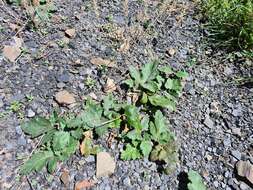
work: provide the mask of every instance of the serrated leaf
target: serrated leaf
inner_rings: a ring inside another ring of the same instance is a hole
[[[147,131],[149,128],[149,117],[150,116],[146,115],[142,118],[141,122],[142,128],[143,131]]]
[[[21,166],[20,171],[19,171],[21,175],[26,175],[32,172],[33,171],[39,171],[46,165],[48,160],[54,156],[53,152],[51,151],[39,151],[41,152],[34,153],[29,160],[24,163],[25,164]]]
[[[115,105],[114,100],[112,94],[110,94],[106,96],[103,100],[103,104],[104,112],[109,112],[110,109],[114,108]]]
[[[148,97],[149,101],[152,105],[166,108],[171,109],[169,110],[174,111],[176,106],[174,101],[173,101],[169,99],[164,96],[158,95],[152,95],[154,96],[150,96]]]
[[[42,117],[38,117],[29,121],[22,125],[21,124],[21,128],[24,132],[25,133],[29,135],[33,138],[37,137],[55,128],[52,126],[50,121]]]
[[[136,131],[137,130],[131,130],[133,131],[129,131],[126,136],[127,137],[132,140],[142,140],[141,133]]]
[[[100,137],[101,137],[107,133],[108,131],[108,126],[106,125],[107,126],[103,126],[95,128],[95,133]]]
[[[45,134],[43,136],[41,140],[40,145],[43,145],[47,143],[52,141],[54,134],[57,130],[55,129],[50,131],[49,131]]]
[[[138,131],[141,131],[142,129],[141,121],[140,120],[140,116],[138,110],[135,106],[131,105],[129,105],[125,107],[125,116],[127,117],[127,121],[128,125],[132,126],[134,128]]]
[[[75,139],[72,137],[71,136],[68,144],[64,149],[60,151],[60,154],[59,159],[63,161],[64,161],[70,157],[71,155],[75,153],[79,145],[79,141]]]
[[[148,157],[152,149],[153,143],[150,141],[142,141],[140,145],[140,148],[144,156],[144,157]]]
[[[156,62],[155,60],[151,62],[146,64],[142,67],[141,74],[141,84],[143,84],[156,78],[157,73],[158,75],[157,70],[157,64],[158,66],[157,60]]]
[[[158,88],[161,89],[162,86],[165,81],[165,80],[162,76],[158,75],[156,78],[156,79],[158,83],[156,84],[158,84]]]
[[[184,71],[178,71],[176,74],[177,77],[182,78],[187,78],[188,77],[188,73]]]
[[[141,74],[140,73],[135,67],[131,66],[130,65],[129,70],[130,75],[134,80],[135,86],[138,86],[141,82]]]
[[[53,142],[52,146],[54,151],[59,151],[65,148],[67,148],[65,147],[69,144],[70,138],[70,133],[68,132],[61,131],[57,131],[56,133],[55,131],[53,138]]]
[[[149,81],[149,82],[142,84],[141,86],[145,89],[151,92],[155,92],[159,90],[159,87],[157,83],[153,81]]]
[[[190,170],[188,173],[188,177],[190,181],[190,182],[187,186],[189,190],[206,190],[206,188],[203,182],[202,178],[196,171]]]
[[[125,84],[129,86],[129,88],[133,88],[134,86],[134,81],[132,79],[128,79],[124,81],[123,80],[123,84]]]
[[[165,84],[165,88],[168,89],[173,89],[173,83],[174,85],[173,80],[174,79],[169,79],[171,78],[167,79],[166,83]]]
[[[55,170],[57,166],[57,159],[58,158],[54,157],[50,159],[49,160],[47,164],[47,169],[49,173],[53,173]]]
[[[160,67],[159,70],[161,72],[165,73],[166,74],[170,74],[174,73],[171,67],[169,66],[162,66],[164,67]]]
[[[76,140],[80,140],[83,136],[83,129],[81,128],[77,128],[77,129],[70,131],[71,136],[75,138]]]
[[[121,159],[126,160],[134,160],[142,157],[141,156],[141,155],[139,151],[136,147],[134,147],[129,144],[128,145],[127,143],[126,148],[123,152],[122,150],[121,157]]]

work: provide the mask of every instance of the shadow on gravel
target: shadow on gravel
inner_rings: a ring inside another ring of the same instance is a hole
[[[187,185],[190,181],[189,182],[188,176],[186,172],[181,172],[178,176],[179,185],[178,190],[188,190]]]

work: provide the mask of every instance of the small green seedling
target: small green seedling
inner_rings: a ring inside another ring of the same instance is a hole
[[[188,189],[189,190],[206,190],[206,188],[204,184],[201,176],[195,171],[194,170],[190,170],[188,173],[188,177],[190,181],[191,182],[187,185]]]

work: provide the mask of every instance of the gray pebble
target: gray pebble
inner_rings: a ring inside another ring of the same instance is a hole
[[[233,150],[235,151],[231,151],[232,156],[236,158],[238,160],[242,159],[241,158],[241,153],[237,150]]]
[[[31,118],[35,116],[35,112],[31,109],[29,109],[27,114],[28,118]]]
[[[123,184],[126,186],[131,186],[131,182],[129,177],[127,177],[123,180]]]
[[[20,126],[18,126],[14,129],[16,129],[16,133],[19,135],[22,135],[22,130]]]
[[[66,87],[64,86],[66,85],[62,82],[58,83],[57,82],[57,87],[60,88]]]
[[[22,136],[20,136],[17,141],[17,144],[23,146],[27,145],[26,144],[26,139]]]
[[[213,128],[214,124],[214,122],[210,119],[209,115],[206,115],[205,118],[204,123],[207,127],[212,128]]]
[[[241,190],[249,190],[250,189],[248,185],[243,182],[241,182],[239,187],[240,187]]]
[[[230,138],[225,138],[223,142],[224,146],[228,146],[226,147],[231,146],[231,142]]]
[[[57,76],[57,81],[60,82],[66,82],[64,83],[69,82],[70,78],[70,77],[67,71],[64,71],[63,73]]]
[[[85,161],[88,162],[95,162],[95,157],[91,155],[89,155],[86,159],[85,157]]]

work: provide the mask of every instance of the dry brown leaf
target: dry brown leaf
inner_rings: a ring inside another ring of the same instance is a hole
[[[241,161],[237,162],[236,166],[237,172],[238,175],[242,177],[246,177],[249,181],[249,182],[253,184],[253,166],[249,161],[245,161],[239,160]]]
[[[65,30],[65,34],[70,38],[74,38],[76,33],[76,30],[74,28],[70,28],[70,29]]]
[[[67,105],[75,103],[75,100],[74,95],[65,90],[58,92],[55,96],[56,101],[60,104],[69,104]]]
[[[128,39],[125,39],[122,45],[120,46],[119,51],[120,52],[124,53],[128,52],[128,51],[130,48],[130,43]]]
[[[92,64],[100,66],[115,67],[116,66],[114,61],[109,60],[105,59],[103,59],[98,57],[96,58],[92,58],[90,61]]]
[[[95,182],[91,180],[81,180],[83,181],[78,181],[75,185],[75,190],[83,190],[84,189],[93,187],[95,184]]]
[[[64,185],[67,186],[69,185],[70,179],[69,171],[65,170],[64,169],[60,177],[61,180]]]
[[[105,93],[110,93],[116,90],[117,88],[113,79],[108,78],[105,85],[104,90]]]

